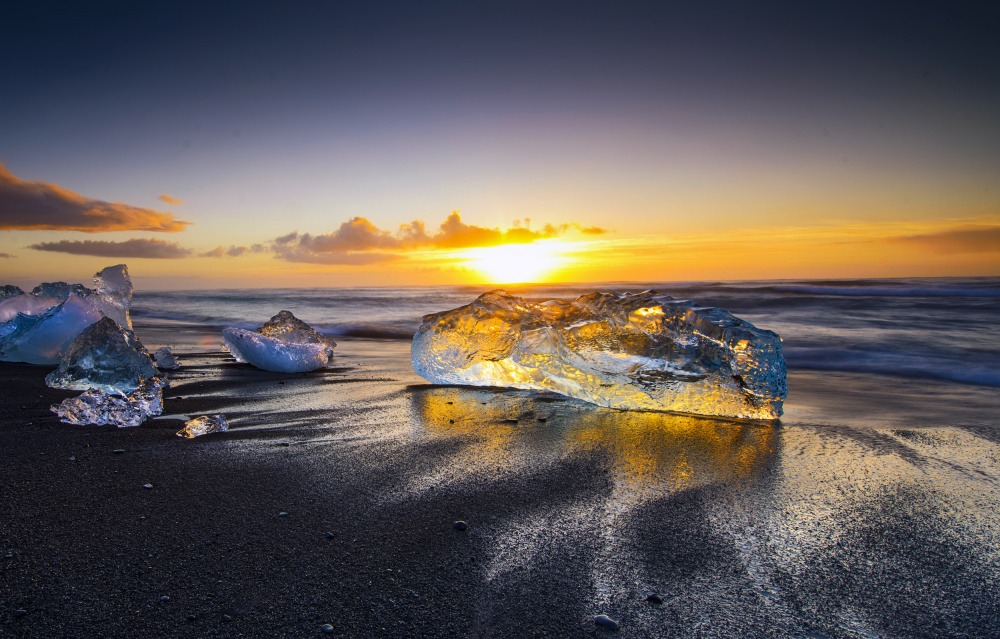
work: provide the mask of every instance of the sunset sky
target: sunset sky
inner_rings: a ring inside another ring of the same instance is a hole
[[[0,25],[0,282],[31,286],[43,280],[83,281],[105,265],[126,262],[138,287],[157,288],[494,283],[506,280],[589,281],[1000,275],[1000,5],[984,3],[475,2],[24,3],[6,10]]]

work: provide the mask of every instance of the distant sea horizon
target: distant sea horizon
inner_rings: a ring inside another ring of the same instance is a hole
[[[368,287],[237,288],[158,291],[136,289],[131,312],[141,338],[142,326],[173,326],[213,333],[229,325],[253,329],[281,310],[288,310],[320,331],[335,336],[384,340],[409,340],[425,315],[467,304],[486,291],[500,289],[533,300],[575,297],[596,291],[633,292],[653,290],[701,305],[723,308],[761,328],[775,331],[783,338],[783,351],[789,370],[814,370],[933,380],[966,385],[1000,387],[1000,340],[995,327],[1000,323],[1000,277],[937,277],[933,278],[801,279],[678,282],[657,281],[538,284]]]

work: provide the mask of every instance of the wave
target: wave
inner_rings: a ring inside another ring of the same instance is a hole
[[[898,377],[939,380],[994,387],[1000,387],[1000,370],[994,365],[974,361],[902,351],[861,351],[845,349],[819,348],[784,348],[784,358],[789,369],[819,370],[866,373]]]

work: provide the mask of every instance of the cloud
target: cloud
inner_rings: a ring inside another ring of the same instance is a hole
[[[930,233],[889,238],[890,242],[914,245],[944,253],[969,253],[1000,252],[1000,226],[974,225],[963,225],[951,229]]]
[[[0,253],[0,258],[7,259],[15,257],[11,255],[12,254],[4,253]]]
[[[130,231],[174,232],[183,231],[189,222],[178,220],[171,214],[121,203],[113,203],[89,198],[50,183],[20,180],[0,163],[0,230],[24,229],[29,230],[73,230],[91,233],[114,231]]]
[[[264,253],[269,251],[268,247],[262,244],[255,244],[251,246],[237,246],[233,245],[228,249],[222,246],[198,255],[200,257],[210,257],[214,258],[229,257],[239,257],[247,254]]]
[[[35,244],[28,247],[37,250],[81,255],[116,258],[180,259],[191,255],[191,250],[180,247],[178,243],[154,239],[133,238],[126,241],[119,242],[109,241],[71,241],[67,240]]]
[[[583,227],[579,229],[583,234],[592,235],[599,235],[608,233],[609,230],[594,226],[588,227]]]
[[[181,199],[165,194],[161,194],[159,197],[160,200],[169,205],[179,206],[184,204]]]
[[[459,212],[454,210],[440,226],[437,232],[428,233],[424,222],[417,220],[401,225],[395,233],[380,229],[365,217],[354,217],[340,225],[337,230],[327,234],[315,236],[307,233],[294,232],[272,240],[271,249],[279,258],[289,261],[334,264],[354,264],[359,265],[390,261],[404,257],[396,252],[417,249],[457,249],[532,242],[561,235],[573,228],[590,235],[608,232],[596,227],[581,228],[579,224],[569,223],[556,226],[547,223],[540,231],[530,230],[530,219],[516,220],[511,228],[505,230],[475,226],[462,222]]]

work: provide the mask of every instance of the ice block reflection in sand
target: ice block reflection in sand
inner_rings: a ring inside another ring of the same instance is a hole
[[[770,423],[749,422],[666,413],[610,410],[554,396],[538,396],[523,392],[503,392],[447,387],[427,387],[411,393],[418,424],[431,438],[455,440],[463,445],[449,460],[448,469],[442,468],[423,478],[429,484],[445,483],[455,467],[465,468],[467,474],[481,474],[495,478],[497,472],[532,473],[532,466],[570,457],[600,457],[589,465],[606,469],[613,484],[609,507],[611,511],[625,510],[645,500],[662,497],[673,492],[718,482],[733,484],[743,481],[753,483],[772,466],[776,454],[778,426]]]

